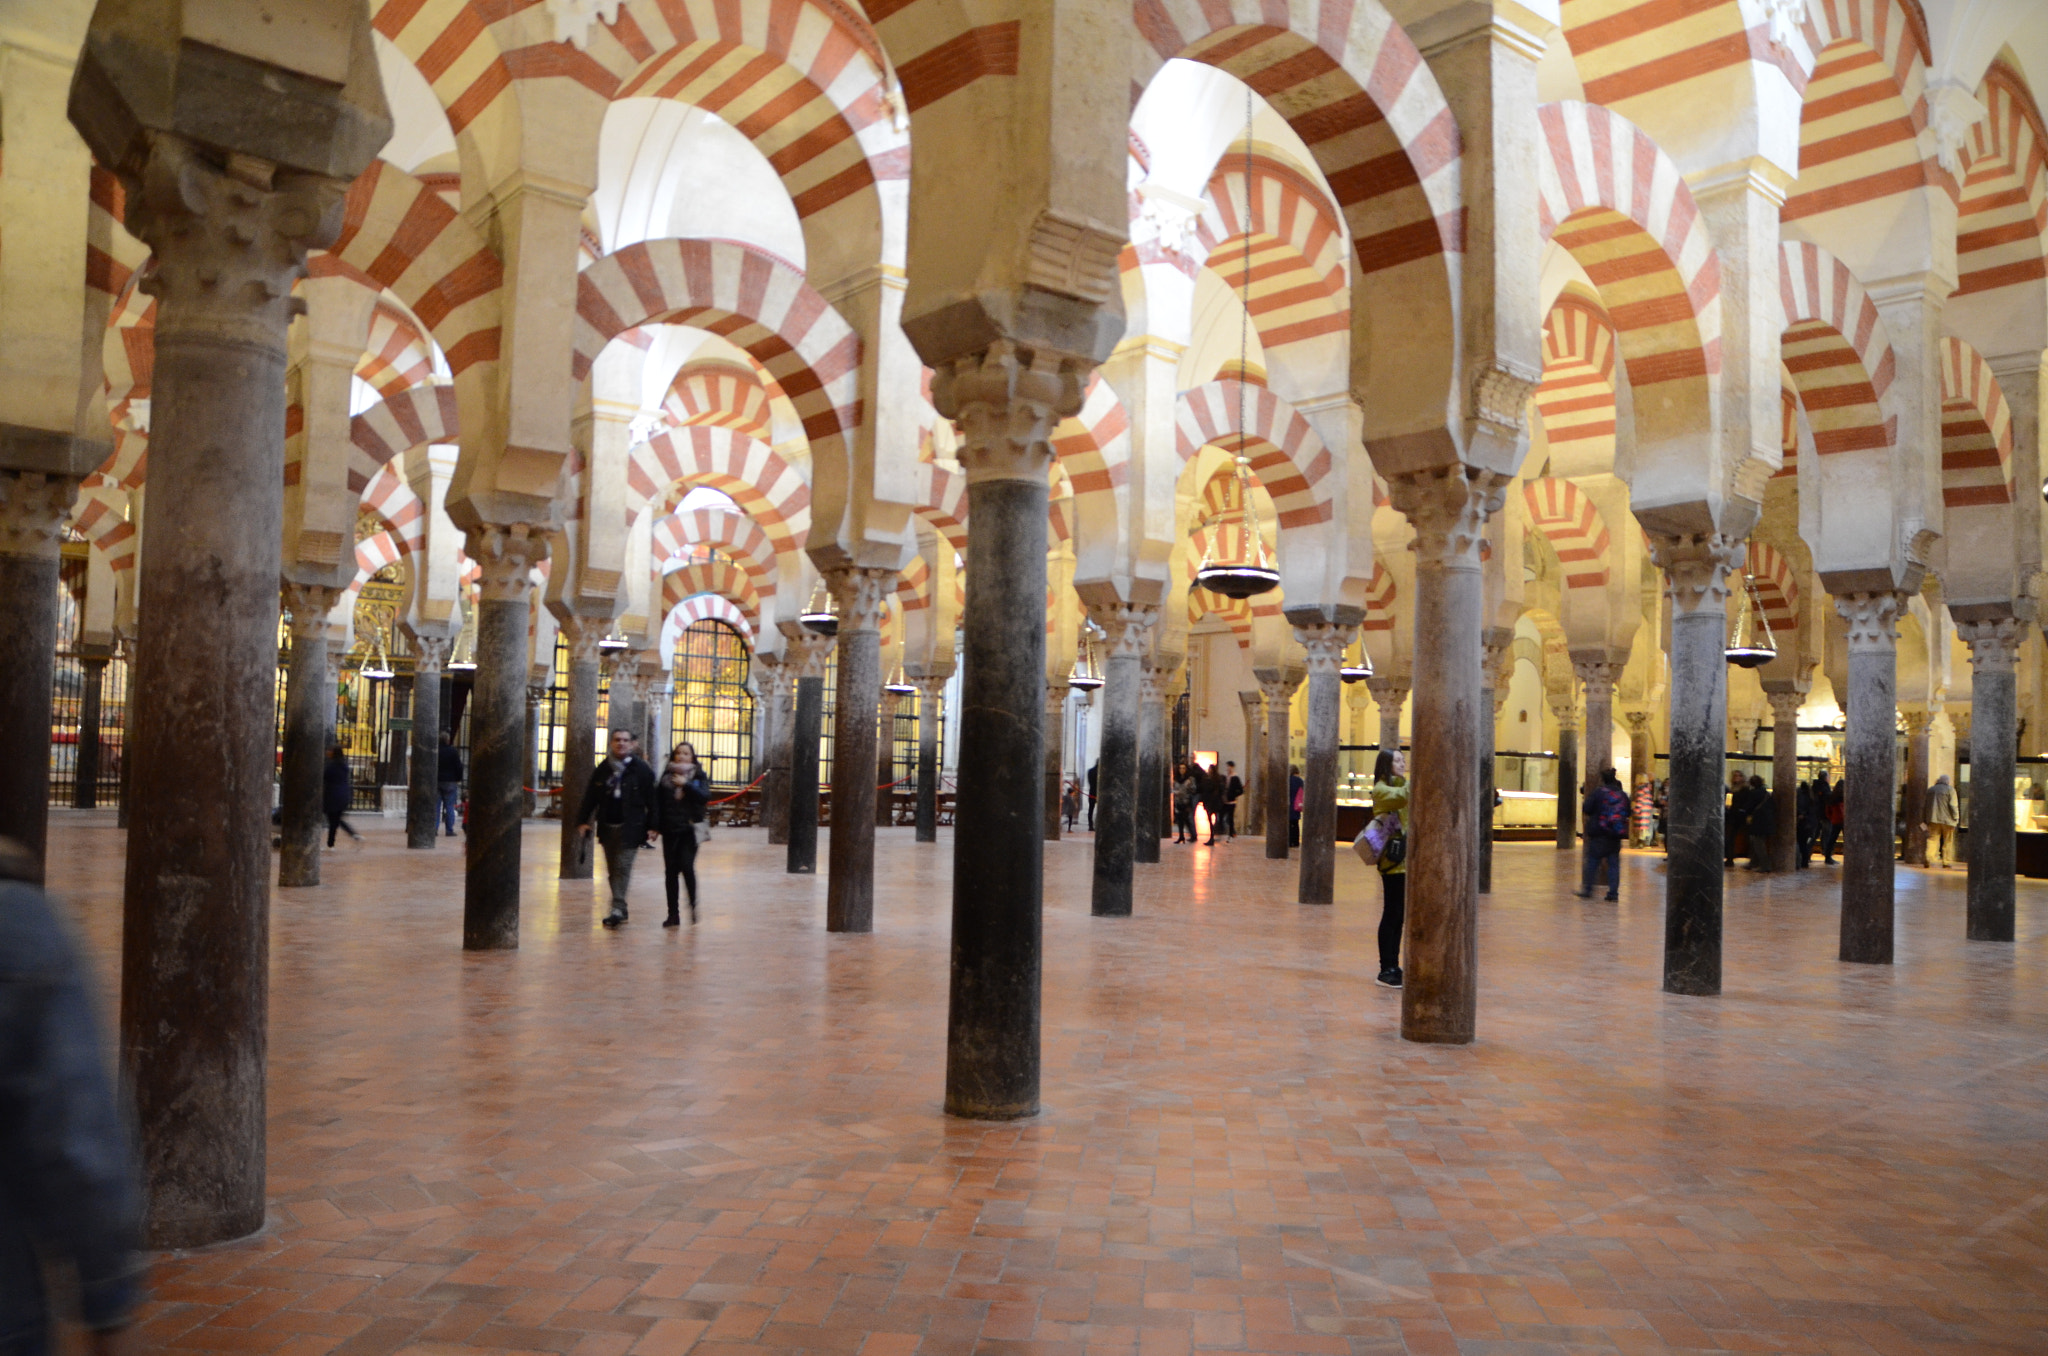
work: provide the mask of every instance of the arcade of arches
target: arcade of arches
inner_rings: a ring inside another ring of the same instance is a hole
[[[0,828],[34,850],[97,966],[137,1124],[159,1343],[284,1351],[509,1350],[2041,1350],[2048,1342],[2043,1246],[2048,716],[2039,405],[2048,322],[2048,11],[1997,0],[307,0],[279,24],[273,0],[47,1],[0,8]],[[701,925],[662,932],[646,853],[631,927],[608,929],[574,820],[607,729],[694,744],[715,785]],[[1375,986],[1382,879],[1352,854],[1381,749],[1411,770],[1400,981]],[[1574,900],[1582,798],[1609,768],[1644,793],[1615,905]],[[1192,757],[1241,771],[1235,840],[1166,845],[1173,767]],[[321,762],[340,743],[367,848],[326,852]],[[1805,860],[1801,782],[1841,782],[1839,863]],[[442,734],[464,762],[458,835],[439,827]],[[1265,592],[1224,588],[1217,565],[1267,568]],[[1731,772],[1768,787],[1730,816]]]

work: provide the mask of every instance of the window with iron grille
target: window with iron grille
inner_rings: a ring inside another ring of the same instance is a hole
[[[701,619],[679,634],[674,656],[671,730],[674,743],[690,742],[715,786],[727,789],[747,785],[753,768],[754,698],[747,685],[752,660],[746,642],[734,628],[716,619]]]

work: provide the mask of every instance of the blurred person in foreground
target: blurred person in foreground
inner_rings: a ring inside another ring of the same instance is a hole
[[[35,880],[34,857],[12,840],[0,839],[0,1356],[41,1356],[53,1346],[53,1317],[44,1279],[46,1267],[63,1275],[58,1291],[76,1296],[76,1317],[89,1331],[95,1356],[139,1351],[129,1324],[143,1295],[144,1268],[139,1246],[140,1192],[128,1133],[76,949]]]

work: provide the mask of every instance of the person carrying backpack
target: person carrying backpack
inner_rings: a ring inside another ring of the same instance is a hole
[[[1630,811],[1628,799],[1620,784],[1616,770],[1612,767],[1603,769],[1599,783],[1587,793],[1582,803],[1583,841],[1582,885],[1575,895],[1581,899],[1590,899],[1595,880],[1604,872],[1608,879],[1607,902],[1618,902],[1619,862],[1622,840],[1627,835]]]
[[[1375,982],[1383,987],[1402,989],[1405,976],[1399,962],[1405,919],[1406,850],[1405,823],[1412,792],[1396,754],[1382,750],[1377,756],[1373,775],[1372,808],[1375,821],[1386,815],[1391,820],[1389,835],[1372,855],[1383,884],[1383,911],[1376,937],[1381,968]]]

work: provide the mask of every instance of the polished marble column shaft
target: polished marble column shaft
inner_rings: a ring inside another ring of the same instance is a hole
[[[468,782],[469,823],[465,845],[464,949],[475,951],[517,949],[519,933],[526,683],[530,664],[530,615],[534,568],[547,554],[547,539],[542,531],[524,524],[474,526],[467,533],[466,553],[480,566],[474,680],[468,704],[470,747]],[[566,805],[564,819],[574,817],[576,806]]]
[[[329,668],[328,616],[342,591],[331,586],[287,584],[284,588],[284,605],[291,615],[279,800],[280,836],[278,882],[281,887],[310,887],[320,884],[320,853],[324,830],[323,775],[328,743],[328,719],[336,695]]]
[[[1896,623],[1906,608],[1906,595],[1895,593],[1855,593],[1836,596],[1835,605],[1848,623],[1849,685],[1844,763],[1844,830],[1842,840],[1840,959],[1847,962],[1890,964],[1893,958],[1894,879],[1894,769],[1896,718]]]
[[[1091,608],[1091,616],[1106,634],[1102,664],[1104,686],[1098,691],[1102,714],[1097,775],[1091,911],[1097,916],[1129,916],[1132,911],[1132,887],[1137,835],[1136,822],[1143,676],[1140,656],[1159,613],[1155,606],[1115,604]]]
[[[0,650],[0,835],[24,845],[40,864],[47,834],[54,657],[57,635],[60,534],[78,485],[77,479],[18,471],[0,471],[0,634],[7,638]]]
[[[1966,936],[1971,941],[2011,942],[2015,940],[2015,808],[2011,792],[2016,769],[2016,732],[2017,664],[2021,627],[2011,616],[1989,616],[1958,621],[1957,634],[1969,647],[1972,670],[1970,741],[1971,794],[1968,817]]]
[[[559,617],[560,633],[565,643],[566,669],[564,676],[567,697],[561,753],[561,802],[563,809],[559,825],[558,878],[568,880],[592,880],[598,848],[581,834],[578,815],[598,758],[599,736],[600,643],[609,628],[610,619],[568,615]],[[609,753],[608,739],[603,748]]]
[[[837,603],[838,617],[831,830],[828,842],[827,931],[864,933],[874,930],[874,839],[877,799],[877,720],[881,697],[880,624],[898,575],[892,570],[847,567],[829,570],[825,577]]]
[[[408,849],[433,849],[438,835],[438,782],[441,723],[441,677],[450,646],[446,637],[413,633],[410,638],[415,664],[411,698],[411,721],[406,824]]]
[[[1356,625],[1314,622],[1294,626],[1295,639],[1305,648],[1308,690],[1304,771],[1304,805],[1301,823],[1301,859],[1297,899],[1304,905],[1328,905],[1334,902],[1337,769],[1342,680],[1339,672],[1344,648],[1355,638]]]

